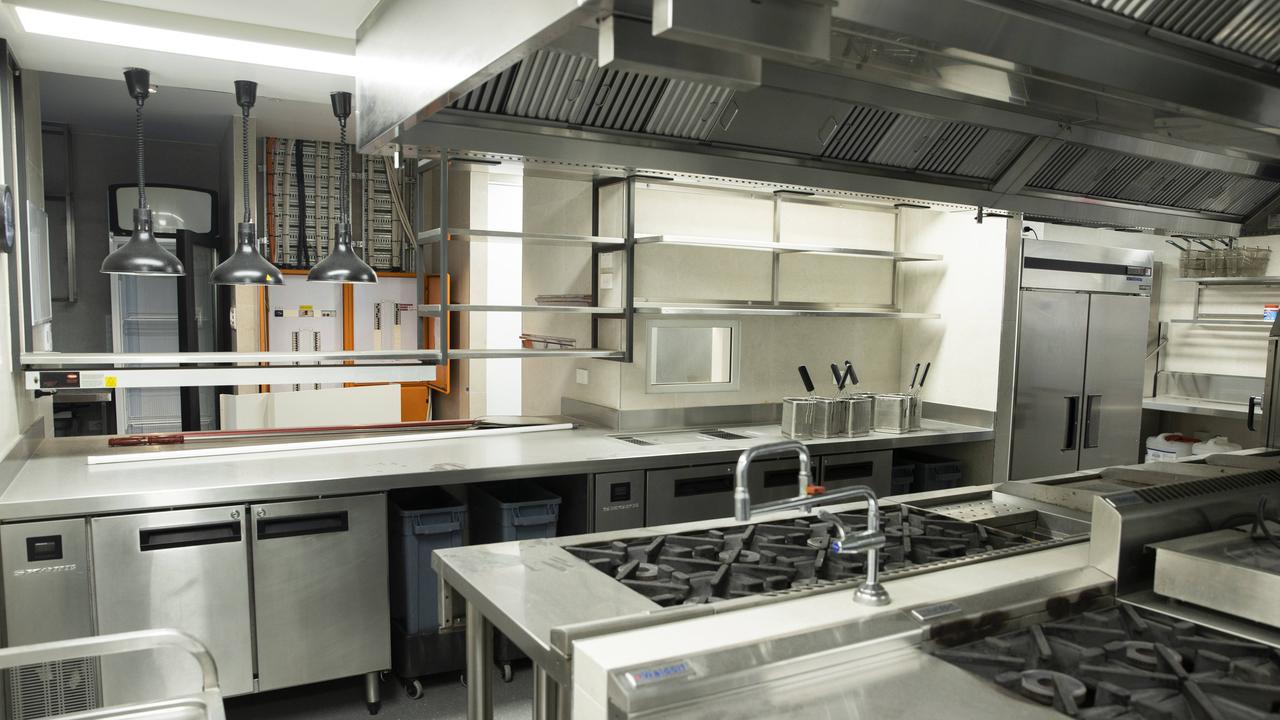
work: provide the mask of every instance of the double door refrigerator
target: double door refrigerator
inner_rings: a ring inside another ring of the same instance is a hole
[[[1016,370],[1010,451],[1009,480],[1052,476],[1076,471],[1137,462],[1140,454],[1143,379],[1154,267],[1152,252],[1028,239],[1023,241]]]

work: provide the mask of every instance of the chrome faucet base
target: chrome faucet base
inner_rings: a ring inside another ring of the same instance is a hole
[[[854,601],[860,604],[871,606],[882,606],[890,604],[891,601],[890,596],[886,589],[879,582],[873,583],[867,582],[858,587],[854,594]]]

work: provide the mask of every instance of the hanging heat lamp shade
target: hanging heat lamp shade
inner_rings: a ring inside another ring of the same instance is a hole
[[[235,250],[230,257],[213,269],[210,276],[211,283],[215,285],[235,285],[278,286],[284,284],[282,272],[259,253],[256,227],[251,214],[250,203],[248,153],[248,127],[249,113],[255,102],[257,83],[250,81],[239,80],[235,82],[237,102],[242,110],[242,151],[243,221],[237,224],[237,242]]]
[[[347,119],[351,112],[351,92],[335,92],[330,95],[334,115],[339,119],[342,156],[339,212],[340,216],[333,230],[333,247],[328,256],[312,268],[308,275],[308,281],[369,284],[378,282],[377,274],[355,251],[351,242],[351,228],[349,220],[348,199],[350,186],[349,175],[349,150],[346,141]]]
[[[136,137],[138,184],[138,207],[133,210],[133,232],[126,244],[109,254],[102,263],[101,272],[111,274],[170,276],[180,276],[185,274],[184,267],[177,257],[160,245],[153,231],[153,214],[146,201],[144,174],[143,133],[143,105],[150,92],[149,71],[141,68],[127,68],[124,74],[129,93],[136,103]]]

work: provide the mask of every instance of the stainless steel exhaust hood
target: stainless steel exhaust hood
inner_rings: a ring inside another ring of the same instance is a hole
[[[433,3],[383,0],[360,31],[360,145],[373,151],[389,142],[542,159],[713,175],[1022,211],[1067,220],[1207,235],[1238,235],[1242,224],[1265,229],[1280,192],[1280,26],[1261,15],[1257,4],[1226,0],[584,0],[521,0],[522,41],[491,26],[501,0]],[[626,61],[601,67],[599,48],[618,23],[634,29],[642,23],[652,31],[627,35]],[[378,67],[421,70],[443,65],[453,74],[416,84],[377,75]],[[688,59],[709,53],[712,60],[688,64]],[[413,42],[421,27],[434,37]]]

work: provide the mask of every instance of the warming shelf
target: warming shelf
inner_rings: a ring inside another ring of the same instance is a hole
[[[672,235],[653,235],[636,238],[636,245],[656,244],[720,248],[726,249],[786,253],[804,253],[848,256],[897,261],[935,261],[944,259],[940,254],[910,253],[843,246],[834,246],[818,244],[754,241],[702,236]]]
[[[636,302],[635,309],[636,314],[665,315],[737,315],[791,317],[851,317],[893,319],[939,319],[942,315],[935,313],[902,312],[894,309],[847,307],[817,304],[804,304],[790,303],[782,305],[762,304],[673,304]]]

